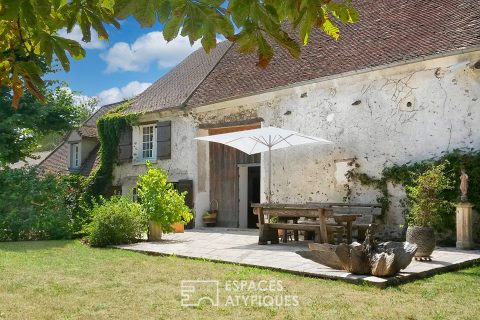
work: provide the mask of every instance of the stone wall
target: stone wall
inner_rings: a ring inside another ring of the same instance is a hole
[[[331,140],[333,145],[307,145],[272,151],[272,183],[273,201],[284,203],[304,203],[309,201],[330,202],[341,202],[346,194],[344,183],[341,178],[345,170],[345,161],[356,157],[362,172],[378,177],[384,167],[438,156],[458,148],[471,149],[480,149],[480,132],[477,128],[480,121],[480,70],[472,67],[480,58],[480,51],[444,57],[310,83],[206,106],[149,115],[144,118],[172,120],[172,160],[159,162],[170,172],[172,180],[194,179],[197,222],[201,221],[201,213],[208,208],[208,144],[192,140],[196,136],[206,134],[205,130],[198,130],[200,124],[216,124],[263,117],[263,126],[276,126]],[[399,236],[404,221],[399,201],[404,195],[404,191],[398,187],[390,186],[390,192],[393,196],[391,209],[384,220],[386,226],[383,230],[389,238]],[[115,181],[121,185],[131,183],[136,175],[144,171],[144,166],[125,164],[115,170]],[[379,192],[359,185],[351,184],[351,202],[375,202]],[[262,157],[262,188],[266,191],[266,161],[266,157]]]
[[[264,118],[264,126],[274,126],[293,130],[334,141],[333,145],[308,145],[273,151],[272,185],[273,201],[283,203],[302,203],[310,201],[329,202],[341,202],[346,194],[344,183],[336,180],[344,173],[335,172],[343,167],[335,164],[346,159],[356,158],[362,172],[378,177],[384,167],[439,156],[455,149],[480,149],[480,132],[477,128],[480,118],[480,70],[473,68],[473,64],[480,59],[480,51],[440,58],[308,84],[198,108],[192,112],[199,121],[222,121],[235,120],[239,116]],[[402,188],[390,186],[392,197],[392,206],[384,221],[386,225],[383,230],[390,237],[399,236],[404,221],[399,201],[404,195]],[[377,191],[352,184],[351,202],[375,202],[378,195]],[[264,191],[266,182],[266,157],[262,157],[262,178]]]

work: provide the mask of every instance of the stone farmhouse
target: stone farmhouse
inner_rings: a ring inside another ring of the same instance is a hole
[[[301,59],[293,59],[282,49],[275,46],[275,57],[266,70],[256,67],[257,56],[240,54],[236,44],[222,42],[208,55],[201,49],[193,53],[136,98],[126,112],[142,112],[139,124],[124,134],[119,145],[119,163],[114,170],[114,184],[125,195],[136,187],[137,177],[145,171],[145,161],[149,160],[168,170],[172,182],[180,182],[187,186],[196,215],[195,224],[201,227],[203,214],[215,199],[219,204],[218,227],[254,227],[256,220],[247,204],[265,200],[267,165],[264,155],[249,156],[226,146],[194,140],[195,137],[267,126],[275,126],[330,140],[334,145],[308,145],[272,151],[272,201],[280,203],[341,202],[346,194],[345,184],[350,184],[352,202],[375,203],[379,191],[348,182],[344,174],[350,169],[353,158],[360,165],[361,171],[377,178],[386,166],[431,158],[458,149],[480,149],[480,7],[477,0],[392,1],[356,1],[361,17],[360,23],[341,26],[341,39],[336,41],[317,31],[311,35],[309,44],[303,48]],[[40,166],[49,171],[90,170],[95,161],[98,148],[94,120],[112,106],[105,106],[82,127],[74,132]],[[384,233],[397,236],[404,221],[399,201],[405,192],[399,187],[389,186],[393,198],[391,208],[383,219]]]

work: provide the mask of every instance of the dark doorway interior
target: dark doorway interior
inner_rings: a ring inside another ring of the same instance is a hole
[[[248,168],[248,221],[248,228],[257,228],[257,224],[258,220],[257,216],[253,214],[253,208],[249,205],[252,203],[260,203],[260,166],[253,166]]]

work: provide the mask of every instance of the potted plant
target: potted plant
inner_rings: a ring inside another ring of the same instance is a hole
[[[216,221],[217,213],[215,210],[208,210],[210,211],[206,211],[202,216],[203,224],[208,227],[211,227],[216,225]]]
[[[407,217],[408,225],[406,236],[406,241],[417,245],[416,259],[430,259],[430,256],[436,246],[435,231],[433,227],[440,217],[440,213],[449,203],[441,197],[442,192],[452,187],[451,179],[445,174],[445,164],[441,164],[433,166],[415,178],[413,186],[407,187],[407,193],[411,206]]]
[[[148,237],[149,241],[157,241],[161,239],[163,232],[170,232],[174,231],[173,225],[179,223],[183,225],[189,222],[194,217],[184,200],[186,192],[180,193],[174,189],[173,185],[168,182],[168,175],[166,171],[160,168],[155,167],[147,161],[147,172],[139,177],[138,188],[138,193],[141,200],[141,204],[150,222],[149,224]]]
[[[218,201],[214,199],[210,202],[210,205],[211,209],[205,212],[202,216],[203,224],[208,227],[213,227],[216,225],[216,221],[218,212]]]
[[[173,223],[172,225],[172,229],[173,229],[175,233],[184,233],[184,223],[179,222],[177,223]]]

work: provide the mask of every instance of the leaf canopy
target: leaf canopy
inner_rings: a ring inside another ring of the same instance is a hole
[[[82,32],[82,41],[87,42],[91,41],[91,29],[96,30],[100,39],[108,40],[109,36],[106,26],[111,25],[120,28],[119,20],[131,17],[137,20],[142,27],[153,27],[157,21],[163,25],[163,36],[168,42],[180,35],[188,37],[191,44],[199,40],[207,53],[216,46],[219,38],[223,37],[239,44],[241,52],[248,53],[256,52],[258,56],[258,66],[266,68],[274,55],[273,43],[277,43],[294,57],[300,57],[300,43],[307,45],[312,28],[320,28],[324,33],[337,40],[341,34],[337,23],[356,23],[359,18],[358,13],[348,0],[231,0],[227,1],[221,0],[1,0],[0,5],[0,86],[8,88],[13,92],[13,105],[17,108],[19,99],[24,93],[24,87],[37,98],[43,100],[40,89],[44,84],[42,78],[44,74],[39,66],[41,60],[51,65],[54,58],[58,59],[63,69],[68,72],[70,68],[70,58],[81,59],[85,56],[85,51],[79,42],[59,36],[59,31],[63,29],[70,33],[77,24]]]

